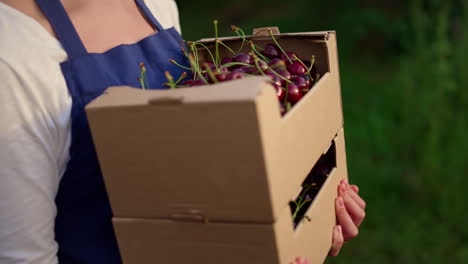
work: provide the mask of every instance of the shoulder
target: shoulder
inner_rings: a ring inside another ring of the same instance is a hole
[[[173,27],[180,33],[181,31],[180,25],[179,18],[178,6],[174,0],[144,0],[144,1],[157,20],[158,20],[165,29]]]
[[[33,141],[48,142],[46,148],[52,156],[60,156],[61,148],[55,145],[65,146],[68,139],[69,121],[71,106],[71,100],[65,81],[61,72],[60,63],[68,58],[58,41],[54,38],[33,19],[18,11],[0,2],[0,97],[0,111],[3,115],[0,119],[0,144],[13,144],[13,142]]]
[[[33,84],[40,84],[47,81],[51,85],[62,77],[59,63],[66,60],[67,56],[60,43],[45,30],[40,24],[30,17],[5,4],[0,2],[0,36],[2,36],[0,43],[0,62],[1,68],[0,75],[2,80],[9,79],[9,80],[16,79],[25,87]],[[2,82],[2,87],[8,83]]]
[[[0,58],[5,59],[14,57],[20,54],[24,56],[31,55],[47,55],[52,52],[63,52],[60,43],[45,30],[39,23],[29,16],[4,3],[0,2],[0,36],[2,36],[2,41],[0,41]]]

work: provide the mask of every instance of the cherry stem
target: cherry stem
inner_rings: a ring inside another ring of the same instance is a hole
[[[180,49],[183,54],[187,57],[188,57],[188,55],[185,44],[186,44],[186,41],[184,40],[182,40],[180,44]]]
[[[206,79],[207,78],[203,78],[205,77],[201,74],[199,74],[200,79],[206,84],[210,84],[209,83]]]
[[[138,77],[138,81],[139,81],[141,86],[143,90],[145,90],[145,86],[143,81],[141,77]]]
[[[286,111],[290,111],[292,107],[291,103],[289,102],[287,102],[286,105]]]
[[[149,87],[147,80],[146,73],[146,68],[143,62],[142,62],[139,64],[140,68],[140,76],[139,80],[143,90]]]
[[[187,77],[187,72],[183,72],[176,82],[175,81],[175,85],[176,85],[180,82]]]
[[[261,68],[259,64],[259,59],[256,55],[252,54],[253,56],[256,67],[260,73],[264,76],[266,76],[266,75]]]
[[[310,74],[310,70],[312,69],[312,65],[309,69],[308,68],[304,62],[296,55],[294,53],[294,58],[306,69],[307,69],[309,70],[305,73],[305,74],[309,76],[311,80],[313,80],[312,76]],[[312,59],[314,59],[314,57],[312,54]],[[313,61],[310,62],[313,63]]]
[[[195,58],[194,58],[193,54],[190,54],[189,57],[189,61],[191,65],[193,73],[193,75],[192,79],[195,80],[197,79],[198,73],[196,66]]]
[[[256,46],[253,42],[253,41],[250,40],[249,42],[251,49],[254,53],[255,54],[259,57],[268,62],[269,62],[271,61],[259,52],[257,51]]]
[[[255,67],[249,64],[238,62],[230,62],[232,63],[227,63],[221,66],[220,69],[220,70],[226,68],[233,66],[242,66]]]
[[[299,197],[295,211],[293,215],[293,219],[295,220],[297,216],[297,215],[302,207],[308,202],[313,201],[310,199],[306,199],[304,200],[305,197],[312,187],[312,185],[308,185],[306,189],[302,191],[300,196]]]
[[[310,75],[310,73],[312,70],[315,63],[315,57],[313,54],[311,57],[311,63],[310,67],[307,72],[307,75],[308,73],[311,78],[312,78]]]
[[[177,66],[187,70],[192,70],[192,68],[187,67],[180,64],[175,61],[176,60],[171,59],[168,61],[176,65]]]
[[[216,61],[214,61],[214,63],[216,67],[221,64],[219,53],[219,46],[218,37],[219,39],[218,30],[218,21],[216,20],[213,21],[215,32],[215,51]]]
[[[165,76],[168,81],[167,85],[168,84],[170,88],[171,89],[175,88],[175,84],[176,85],[172,76],[169,72],[170,71],[165,71]]]
[[[288,102],[288,97],[289,87],[288,89],[289,84],[287,84],[286,87],[285,96],[283,102],[286,106]]]
[[[199,64],[199,60],[198,51],[194,44],[192,43],[191,47],[193,55],[193,60],[195,68],[194,80],[196,80],[197,76],[201,78],[202,79],[204,79],[201,73],[201,68]],[[206,80],[205,81],[206,83]]]
[[[294,221],[297,217],[297,215],[305,204],[307,204],[307,203],[312,201],[311,199],[307,199],[305,200],[300,204],[296,207],[296,209],[292,217],[293,217]]]
[[[195,46],[198,45],[202,46],[206,51],[207,49],[207,51],[211,58],[214,65],[215,64],[216,66],[217,62],[217,58],[216,60],[212,53],[210,49],[204,44],[199,42],[192,42]],[[197,53],[198,55],[198,52]]]
[[[236,55],[236,53],[227,45],[223,42],[219,40],[218,39],[219,44],[221,44],[223,46],[234,55]]]
[[[268,69],[274,74],[278,76],[280,78],[286,82],[290,84],[294,83],[293,82],[289,80],[277,72],[271,67],[268,65],[267,64]]]
[[[211,69],[210,65],[207,63],[205,63],[204,66],[205,67],[209,77],[210,77],[210,78],[214,83],[218,83],[218,82],[212,70]]]
[[[239,28],[233,25],[231,25],[232,32],[233,30],[240,38],[241,36],[242,42],[242,44],[237,53],[240,53],[244,47],[246,42],[247,42],[245,34],[242,29]]]
[[[270,27],[268,30],[270,36],[280,50],[285,56],[287,58],[290,63],[291,65],[292,63],[292,61],[291,60],[287,54],[278,42],[274,36],[272,31]]]

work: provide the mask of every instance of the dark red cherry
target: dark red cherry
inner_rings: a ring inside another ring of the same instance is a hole
[[[305,67],[299,62],[296,61],[289,65],[288,66],[288,71],[293,75],[298,75],[305,74],[307,71]]]
[[[245,77],[245,72],[239,69],[236,69],[232,71],[227,78],[227,80],[231,80],[240,79],[244,77]]]
[[[267,44],[264,49],[263,54],[264,55],[268,58],[271,59],[278,58],[280,56],[280,52],[276,45],[272,44]]]
[[[286,69],[286,64],[284,60],[276,58],[276,59],[271,60],[268,64],[273,70],[278,71],[280,69]]]
[[[297,103],[302,97],[302,94],[298,86],[294,84],[288,84],[287,90],[288,94],[288,98],[287,96],[288,101],[292,103],[293,104]]]
[[[251,64],[252,60],[251,56],[248,55],[243,53],[241,53],[237,54],[234,58],[233,56],[233,61],[236,62],[244,63],[247,64]]]

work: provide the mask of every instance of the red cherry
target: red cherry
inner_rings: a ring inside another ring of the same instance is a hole
[[[242,66],[238,69],[247,74],[249,74],[253,73],[254,69],[248,66],[244,66],[246,65]]]
[[[289,58],[292,62],[296,62],[298,60],[296,59],[297,55],[293,52],[286,52],[287,56],[284,54],[281,55],[281,59],[285,61],[287,64],[291,64],[290,63],[288,59],[289,56]]]
[[[277,73],[285,78],[285,79],[290,80],[291,78],[291,74],[286,70],[280,70],[278,71],[277,72]],[[285,82],[282,78],[282,83],[284,86]]]
[[[308,86],[310,86],[311,82],[311,78],[307,75],[305,74],[301,74],[303,75],[298,75],[298,76],[303,78],[305,79]]]
[[[300,88],[298,89],[305,89],[309,88],[309,86],[306,79],[300,76],[293,76],[291,79],[292,82]]]
[[[276,59],[271,60],[268,65],[272,68],[277,71],[277,70],[282,69],[286,69],[286,62],[284,60],[276,58]]]
[[[281,86],[282,85],[282,81],[281,78],[280,78],[276,75],[270,72],[265,74],[270,77],[271,77],[272,80],[272,84],[277,86]]]
[[[204,80],[199,79],[197,80],[195,80],[192,84],[192,86],[202,86],[207,84],[203,81]]]
[[[232,63],[233,62],[232,58],[228,57],[224,57],[221,61],[222,66],[223,65],[228,63]]]
[[[263,60],[259,60],[258,63],[259,68],[264,72],[266,72],[269,68],[267,62]],[[258,70],[258,69],[255,63],[254,64],[255,65],[257,72]]]
[[[227,78],[227,80],[231,80],[240,79],[244,77],[245,77],[245,72],[241,71],[243,70],[237,69],[231,72]]]
[[[196,80],[188,79],[190,80],[186,80],[181,83],[181,85],[188,86],[192,86],[195,81]]]
[[[229,73],[225,72],[221,73],[215,75],[217,80],[220,82],[226,81],[229,75]]]
[[[293,104],[297,103],[302,97],[302,94],[298,86],[294,84],[288,84],[287,90],[288,92],[288,101],[292,103]]]
[[[271,59],[278,58],[280,53],[280,52],[276,46],[276,45],[271,44],[267,44],[264,49],[263,54],[264,55],[268,58]]]
[[[286,94],[284,89],[283,88],[283,87],[276,85],[274,85],[275,89],[276,89],[276,93],[279,100],[281,103],[284,99],[285,97],[285,93]]]
[[[233,61],[236,62],[248,64],[251,64],[252,60],[251,56],[248,55],[243,53],[241,53],[237,54],[234,58],[233,56]]]
[[[292,64],[288,65],[288,71],[293,75],[299,75],[304,74],[308,71],[306,69],[301,63],[297,62],[293,62]]]
[[[286,113],[286,108],[283,103],[280,103],[280,111],[281,115],[287,114]]]

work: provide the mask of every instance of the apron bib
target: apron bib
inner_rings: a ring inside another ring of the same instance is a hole
[[[57,214],[55,222],[55,237],[59,247],[58,256],[60,264],[116,264],[121,263],[118,247],[112,225],[112,212],[105,188],[84,109],[86,104],[100,95],[110,86],[126,86],[139,87],[140,63],[145,63],[147,70],[147,79],[150,87],[162,87],[162,83],[166,82],[163,71],[168,70],[178,76],[182,73],[182,69],[170,63],[168,59],[174,59],[184,65],[190,65],[180,50],[182,38],[174,28],[165,30],[152,14],[142,0],[135,0],[138,7],[157,30],[158,32],[132,45],[120,45],[111,49],[104,53],[88,53],[64,8],[59,0],[36,0],[37,4],[47,17],[64,49],[68,55],[68,60],[60,64],[70,94],[72,98],[72,107],[71,116],[72,124],[71,133],[72,139],[69,152],[70,158],[66,171],[61,180],[56,198]]]

